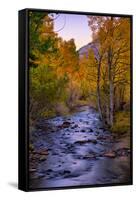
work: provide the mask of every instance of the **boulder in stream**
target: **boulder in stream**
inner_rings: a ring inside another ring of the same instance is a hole
[[[115,152],[108,152],[104,154],[104,157],[115,158],[116,156]]]
[[[63,124],[59,125],[58,128],[67,128],[72,124],[68,121],[64,121]]]
[[[87,140],[80,140],[75,142],[75,144],[80,144],[81,145],[86,143],[90,143],[97,144],[97,140],[93,139],[89,139]]]

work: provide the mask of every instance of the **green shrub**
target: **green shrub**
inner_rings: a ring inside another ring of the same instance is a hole
[[[121,111],[123,112],[117,112],[115,115],[115,120],[114,124],[111,129],[112,132],[115,133],[120,134],[129,133],[130,131],[130,113],[125,111]]]

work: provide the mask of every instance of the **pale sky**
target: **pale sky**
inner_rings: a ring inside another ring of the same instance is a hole
[[[86,15],[70,14],[61,14],[61,12],[59,16],[54,22],[54,27],[55,31],[56,31],[62,28],[64,24],[65,24],[64,28],[60,31],[59,30],[58,35],[62,37],[64,40],[68,40],[72,38],[74,38],[77,50],[81,47],[91,42],[91,32],[88,26],[88,20]]]

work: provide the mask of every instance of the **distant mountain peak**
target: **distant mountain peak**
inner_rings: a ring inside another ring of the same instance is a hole
[[[98,50],[98,43],[92,42],[88,43],[87,45],[85,45],[78,50],[79,58],[81,58],[86,55],[87,58],[89,55],[89,50],[92,49],[94,53],[96,58],[98,59],[99,55]]]

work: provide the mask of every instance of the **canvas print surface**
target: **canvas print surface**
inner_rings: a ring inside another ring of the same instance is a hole
[[[59,13],[43,11],[29,11],[29,96],[29,185],[30,189],[41,189],[61,187],[125,184],[131,183],[131,98],[131,72],[132,68],[131,61],[131,19],[129,16],[91,15],[72,13]]]

